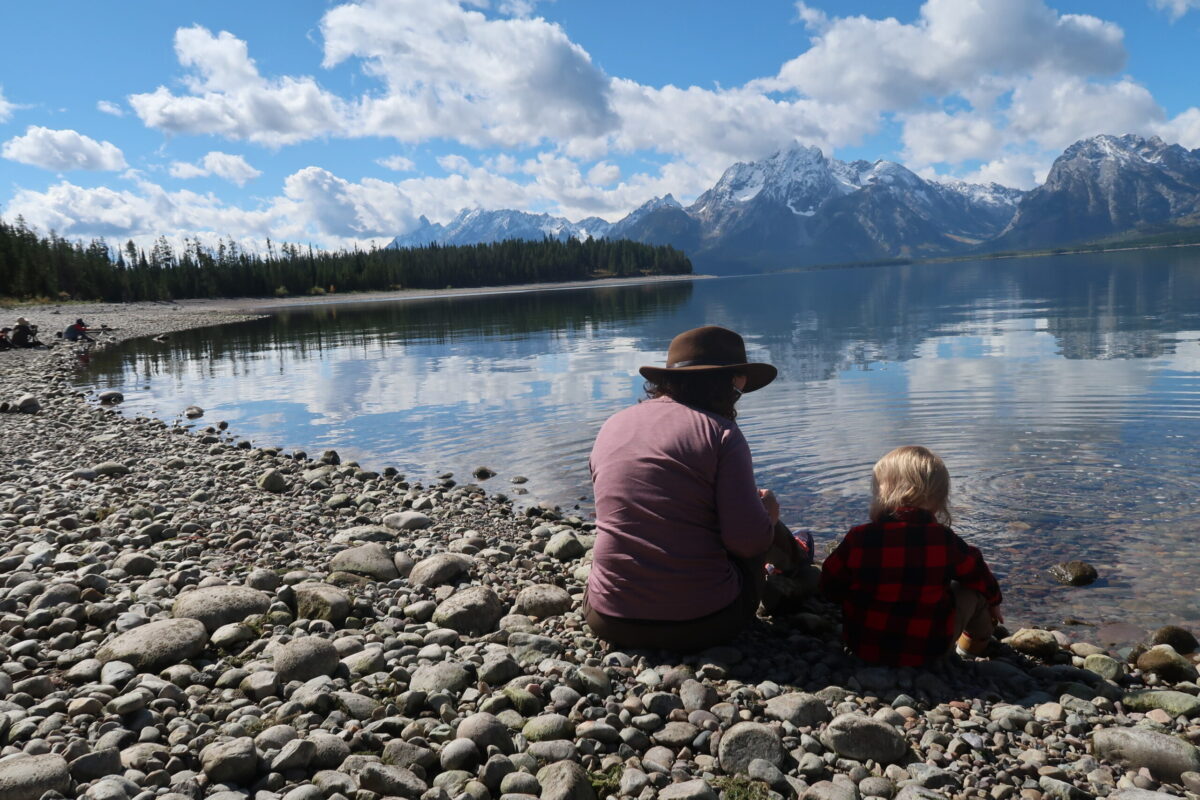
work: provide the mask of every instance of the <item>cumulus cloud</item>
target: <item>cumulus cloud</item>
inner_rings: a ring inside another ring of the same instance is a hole
[[[0,148],[0,155],[8,159],[56,171],[81,170],[97,170],[108,171],[124,169],[127,165],[121,150],[108,141],[99,142],[73,130],[54,130],[38,126],[30,126],[24,135],[12,138]]]
[[[230,154],[218,151],[213,151],[206,154],[198,164],[183,162],[173,162],[170,166],[170,174],[174,177],[184,179],[211,176],[217,176],[240,186],[259,176],[263,173],[250,165],[243,156]]]
[[[1040,0],[982,0],[966,3],[955,0],[926,0],[915,23],[903,23],[893,18],[873,19],[861,16],[822,20],[808,50],[783,65],[774,79],[759,82],[765,88],[799,91],[808,97],[838,103],[851,103],[866,112],[906,110],[932,97],[937,98],[975,88],[973,84],[996,76],[1021,75],[1047,68],[1070,74],[1104,75],[1118,72],[1126,61],[1121,28],[1088,15],[1059,14]]]
[[[358,132],[412,141],[444,136],[471,146],[518,146],[582,136],[597,136],[616,127],[619,121],[610,104],[609,81],[583,48],[571,41],[560,27],[541,19],[493,19],[448,0],[367,0],[330,9],[321,22],[325,42],[324,65],[329,68],[352,58],[361,59],[366,72],[384,82],[386,93],[361,97],[355,112]]]
[[[97,102],[97,109],[103,113],[118,117],[122,117],[125,115],[125,111],[117,104],[106,100],[101,100]]]
[[[175,50],[180,64],[190,70],[184,81],[193,94],[178,96],[162,85],[152,92],[132,95],[127,100],[145,125],[174,134],[212,134],[274,146],[286,145],[325,135],[344,131],[348,109],[341,99],[325,91],[310,77],[283,77],[271,80],[263,78],[249,55],[246,43],[225,31],[215,35],[200,25],[176,31]]]

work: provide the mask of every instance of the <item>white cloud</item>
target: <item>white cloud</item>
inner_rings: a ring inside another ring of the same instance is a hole
[[[321,89],[311,77],[263,79],[249,55],[246,44],[225,31],[216,36],[200,26],[176,31],[175,48],[180,64],[192,70],[184,80],[192,95],[176,95],[162,85],[151,93],[133,94],[127,99],[145,125],[174,134],[212,134],[274,146],[280,146],[343,131],[348,110],[344,101]]]
[[[5,99],[2,85],[0,88],[0,122],[5,122],[11,118],[12,112],[18,107]]]
[[[1158,129],[1160,135],[1167,141],[1176,142],[1185,147],[1191,149],[1200,148],[1200,108],[1193,107],[1180,114],[1173,119],[1160,125]]]
[[[1052,163],[1053,155],[1014,153],[996,158],[982,165],[975,170],[960,177],[968,182],[984,184],[995,183],[1005,186],[1028,190],[1044,182]]]
[[[1076,76],[1041,73],[1021,82],[1013,93],[1011,106],[1007,113],[1010,137],[1032,141],[1045,150],[1060,150],[1081,138],[1099,134],[1152,133],[1156,124],[1164,120],[1165,114],[1148,90],[1127,78],[1110,84],[1095,83]]]
[[[1040,0],[928,0],[921,8],[919,20],[909,25],[892,18],[845,17],[822,22],[808,50],[783,65],[776,77],[761,84],[777,90],[796,90],[808,97],[838,104],[851,104],[868,113],[910,109],[930,97],[939,98],[973,88],[976,83],[994,76],[1019,76],[1045,68],[1071,74],[1113,74],[1125,64],[1122,30],[1117,26],[1089,16],[1057,13]]]
[[[97,102],[97,109],[102,112],[113,116],[122,117],[125,115],[125,111],[117,104],[106,100],[101,100]]]
[[[1152,0],[1154,6],[1159,9],[1166,11],[1173,21],[1177,20],[1190,11],[1200,9],[1200,0]]]
[[[617,181],[621,176],[621,169],[616,165],[603,161],[594,165],[587,173],[587,178],[590,183],[600,185],[609,185]]]
[[[290,203],[289,212],[293,222],[326,236],[349,239],[360,239],[372,237],[390,237],[413,228],[415,220],[412,203],[399,185],[371,178],[355,183],[344,180],[321,168],[307,167],[288,177],[285,182],[284,195]]]
[[[403,172],[413,171],[416,165],[412,160],[406,157],[398,155],[394,155],[385,158],[377,159],[376,163],[386,168],[394,171]]]
[[[1004,142],[1004,134],[987,116],[971,112],[949,113],[942,111],[927,111],[903,115],[902,140],[906,159],[911,163],[924,165],[940,162],[958,163],[964,161],[991,157]]]
[[[408,142],[443,136],[474,147],[535,145],[543,141],[597,136],[615,128],[619,122],[609,103],[609,79],[593,64],[587,52],[572,41],[560,27],[541,19],[492,19],[447,0],[368,0],[334,7],[322,20],[325,49],[324,65],[329,68],[352,58],[361,59],[366,72],[384,82],[386,94],[363,96],[356,109],[355,129],[358,134],[389,136]]]
[[[468,159],[459,154],[450,154],[436,158],[440,167],[447,172],[452,173],[464,173],[470,170],[471,165]]]
[[[0,148],[0,155],[8,159],[56,171],[81,170],[120,170],[127,166],[121,150],[108,141],[99,142],[73,130],[53,130],[38,126],[30,126],[24,135],[12,138]]]
[[[230,154],[218,151],[213,151],[206,154],[198,165],[184,162],[173,162],[170,166],[170,174],[174,177],[184,179],[199,177],[214,176],[220,177],[241,186],[263,173],[251,166],[243,156]]]

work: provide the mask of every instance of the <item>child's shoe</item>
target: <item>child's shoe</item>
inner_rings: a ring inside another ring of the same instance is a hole
[[[986,657],[993,651],[996,640],[990,638],[981,640],[974,639],[964,632],[957,640],[956,649],[960,656],[982,657]]]

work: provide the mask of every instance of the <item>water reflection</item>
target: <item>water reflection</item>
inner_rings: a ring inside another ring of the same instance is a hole
[[[1188,534],[1200,518],[1194,474],[1200,394],[1200,272],[1186,250],[837,271],[661,285],[289,311],[264,321],[177,335],[166,346],[145,342],[99,357],[85,382],[124,389],[129,410],[171,417],[196,402],[244,436],[312,451],[331,446],[374,466],[393,464],[420,477],[485,464],[501,472],[496,484],[517,473],[529,475],[534,497],[572,504],[589,493],[585,460],[597,427],[610,413],[634,400],[640,388],[637,366],[661,361],[670,338],[680,330],[712,322],[744,332],[753,356],[779,365],[781,380],[744,400],[743,422],[762,482],[779,490],[790,516],[829,540],[863,519],[869,466],[887,449],[906,442],[926,444],[945,456],[954,476],[957,526],[987,549],[1009,587],[1020,619],[1055,622],[1068,615],[1094,620],[1125,616],[1144,624],[1200,617],[1193,589],[1200,567]],[[1044,577],[1045,566],[1070,557],[1093,560],[1106,580],[1087,590],[1061,590]]]

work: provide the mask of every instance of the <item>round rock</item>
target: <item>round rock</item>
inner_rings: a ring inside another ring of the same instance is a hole
[[[456,737],[468,739],[474,742],[480,752],[486,752],[489,746],[496,746],[502,753],[509,754],[513,753],[513,742],[507,726],[492,714],[483,712],[470,715],[460,723],[457,729]]]
[[[294,588],[298,615],[305,618],[326,620],[337,626],[341,626],[349,614],[350,606],[349,597],[338,588],[322,583],[307,583],[298,585]]]
[[[47,754],[7,759],[0,763],[0,798],[7,800],[39,800],[48,790],[67,794],[70,784],[69,764],[59,755]]]
[[[330,571],[344,571],[370,577],[380,581],[390,581],[400,576],[392,556],[386,546],[376,542],[350,548],[335,555],[330,564]]]
[[[730,774],[747,772],[750,762],[760,758],[765,760],[777,767],[783,762],[784,751],[780,740],[774,729],[764,724],[751,722],[740,722],[732,727],[721,737],[718,752],[718,757],[723,770]]]
[[[805,693],[788,693],[771,698],[766,704],[766,715],[772,719],[789,722],[797,727],[811,727],[829,721],[831,716],[828,708],[822,700],[814,695]]]
[[[162,620],[148,623],[120,635],[97,650],[96,657],[102,663],[117,661],[127,663],[140,670],[150,671],[160,669],[200,655],[203,651],[208,638],[205,626],[197,620],[189,618]]]
[[[570,610],[572,606],[571,596],[566,590],[558,586],[550,584],[538,584],[524,589],[520,592],[513,606],[512,613],[529,615],[543,618],[560,615]]]
[[[421,586],[436,586],[448,583],[469,572],[474,563],[474,559],[464,554],[449,553],[441,553],[425,559],[415,564],[409,574],[408,579],[411,584]]]
[[[243,621],[246,617],[265,613],[270,607],[272,601],[266,593],[243,586],[214,586],[191,590],[178,596],[172,611],[174,617],[200,620],[210,633],[224,625]]]
[[[1200,751],[1194,746],[1177,737],[1137,728],[1110,728],[1097,731],[1093,737],[1093,744],[1096,755],[1102,759],[1135,770],[1145,767],[1158,779],[1178,782],[1182,773],[1200,771]]]
[[[861,761],[869,759],[886,764],[899,762],[908,752],[908,745],[902,733],[890,724],[858,714],[848,713],[837,716],[820,735],[820,742],[843,757]]]
[[[274,669],[280,681],[284,683],[292,681],[307,681],[318,676],[329,675],[336,671],[339,664],[339,654],[332,642],[322,638],[309,636],[298,638],[276,648],[274,655]]]
[[[476,586],[457,592],[438,606],[433,615],[432,620],[435,624],[468,635],[481,635],[493,631],[505,611],[504,605],[496,594],[490,587]]]

